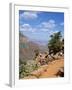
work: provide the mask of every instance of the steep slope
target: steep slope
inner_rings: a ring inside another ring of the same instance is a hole
[[[19,36],[19,59],[22,61],[28,60],[32,60],[34,55],[34,50],[39,49],[38,45],[35,43],[31,41],[25,36],[20,33]]]

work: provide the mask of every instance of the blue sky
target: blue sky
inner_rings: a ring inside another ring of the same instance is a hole
[[[42,11],[44,12],[36,11],[29,11],[19,10],[19,28],[20,26],[19,30],[26,36],[31,40],[36,41],[41,41],[42,42],[43,41],[48,42],[49,38],[50,40],[50,35],[51,35],[56,32],[61,31],[63,37],[64,35],[64,13],[58,12],[46,12]]]

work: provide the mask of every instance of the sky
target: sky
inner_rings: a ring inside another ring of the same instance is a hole
[[[61,31],[62,37],[64,36],[64,13],[62,12],[51,12],[37,11],[31,11],[19,10],[19,31],[20,31],[31,40],[37,42],[43,43],[44,44],[48,43],[49,39],[50,39],[50,35],[52,35],[54,33]]]

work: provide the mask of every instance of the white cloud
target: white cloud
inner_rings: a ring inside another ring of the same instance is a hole
[[[43,22],[39,25],[40,29],[41,27],[43,31],[47,31],[52,30],[56,27],[56,24],[54,20],[50,20],[46,22]]]
[[[21,14],[20,13],[20,17],[26,19],[36,19],[38,16],[36,12],[25,12]]]
[[[35,32],[35,28],[33,28],[28,24],[24,24],[20,26],[20,31],[24,31]]]
[[[20,31],[24,31],[35,32],[40,32],[40,31],[44,32],[48,32],[48,31],[52,33],[53,29],[54,30],[56,26],[56,24],[54,20],[48,20],[50,21],[40,23],[40,24],[35,27],[33,27],[29,24],[26,24],[20,25]]]
[[[49,29],[43,28],[41,28],[40,31],[44,31],[45,32],[49,31]]]
[[[28,24],[24,24],[20,27],[27,29],[28,29],[32,27]]]

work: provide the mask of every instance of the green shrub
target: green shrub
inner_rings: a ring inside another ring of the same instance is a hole
[[[30,75],[31,72],[38,69],[38,65],[35,63],[36,62],[31,60],[30,62],[21,64],[19,68],[19,78],[23,78],[29,75]]]

